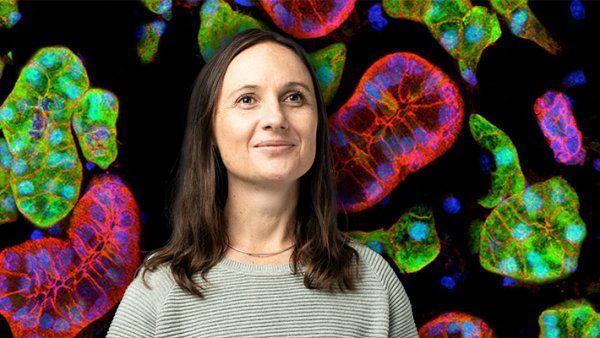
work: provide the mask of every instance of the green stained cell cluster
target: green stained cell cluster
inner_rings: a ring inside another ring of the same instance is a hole
[[[493,210],[482,226],[480,242],[480,263],[486,270],[528,282],[542,283],[564,278],[576,270],[581,245],[586,235],[586,225],[578,214],[579,204],[577,194],[562,177],[554,177],[544,182],[538,183],[511,197]]]
[[[168,21],[172,18],[172,4],[173,6],[172,0],[143,0],[144,5],[151,11],[156,14],[161,15],[164,19]]]
[[[10,28],[14,26],[20,19],[21,15],[18,10],[17,1],[15,0],[0,0],[0,28]]]
[[[478,114],[473,114],[470,118],[470,129],[476,141],[495,155],[497,169],[492,174],[494,191],[480,201],[482,205],[493,209],[480,228],[479,251],[480,263],[486,270],[509,277],[525,283],[545,283],[565,278],[576,270],[582,243],[586,236],[586,226],[579,214],[579,199],[574,189],[561,177],[554,177],[546,181],[527,186],[518,162],[518,155],[508,136]]]
[[[117,155],[116,138],[116,124],[118,116],[118,100],[114,94],[106,90],[100,89],[90,89],[85,94],[79,107],[75,110],[72,118],[73,128],[76,134],[84,156],[90,161],[97,164],[100,168],[105,169],[115,160]]]
[[[500,25],[496,15],[483,6],[472,6],[469,0],[451,0],[445,1],[425,0],[421,1],[407,0],[383,0],[382,4],[386,13],[394,18],[409,19],[426,25],[434,37],[451,56],[457,60],[462,78],[473,87],[478,84],[475,76],[478,62],[484,49],[495,42],[501,35]]]
[[[234,11],[230,5],[226,2],[221,0],[207,0],[202,5],[200,11],[200,26],[198,34],[198,42],[202,56],[207,62],[219,48],[225,45],[238,33],[251,28],[257,28],[265,30],[270,30],[267,26],[258,20],[250,16]]]
[[[219,48],[225,45],[239,32],[252,28],[257,28],[268,31],[270,30],[267,25],[249,16],[233,10],[229,4],[221,0],[209,0],[204,2],[200,10],[201,22],[198,34],[198,42],[202,56],[207,62]],[[316,74],[325,104],[328,105],[334,96],[339,86],[346,60],[346,46],[342,43],[334,43],[318,51],[308,54],[308,59]]]
[[[11,191],[9,179],[13,158],[9,150],[5,139],[0,136],[0,224],[2,224],[16,221],[18,217],[15,201]]]
[[[14,87],[0,108],[0,123],[9,151],[12,156],[8,179],[18,210],[35,225],[44,228],[51,226],[69,213],[78,199],[82,177],[82,166],[79,160],[75,140],[71,131],[72,123],[78,124],[75,128],[85,156],[88,160],[105,168],[116,155],[115,141],[109,139],[115,137],[114,122],[117,106],[116,99],[112,94],[89,88],[89,79],[80,59],[69,49],[62,47],[47,47],[38,51],[21,71]],[[95,146],[100,146],[100,151],[90,148]]]
[[[395,224],[388,230],[380,229],[368,232],[362,231],[352,231],[346,232],[350,237],[367,246],[379,253],[385,252],[388,256],[392,258],[402,273],[412,273],[420,270],[434,260],[438,255],[440,251],[440,242],[436,232],[433,214],[431,209],[423,205],[416,205],[403,214]]]
[[[329,104],[333,98],[338,87],[342,76],[343,70],[346,60],[346,46],[342,43],[335,43],[313,53],[308,54],[308,59],[317,76],[325,104]]]
[[[479,199],[479,204],[487,208],[491,208],[497,205],[504,199],[524,189],[525,185],[525,179],[522,173],[516,149],[509,137],[504,132],[493,125],[479,114],[472,114],[469,119],[469,125],[472,134],[477,143],[492,153],[496,164],[496,169],[491,173],[492,183],[492,187],[489,193],[484,197]]]
[[[161,19],[144,25],[139,28],[138,35],[138,40],[136,48],[138,57],[139,57],[142,63],[148,63],[153,62],[156,56],[161,38],[166,28],[166,23]]]
[[[561,337],[576,337],[587,338],[600,337],[600,316],[594,309],[588,301],[584,299],[576,300],[571,299],[559,304],[548,309],[542,312],[537,320],[540,327],[540,337],[546,337],[550,338]]]
[[[489,0],[492,7],[505,21],[513,34],[520,37],[534,42],[552,54],[557,54],[560,50],[559,46],[548,34],[543,26],[528,7],[528,0]]]

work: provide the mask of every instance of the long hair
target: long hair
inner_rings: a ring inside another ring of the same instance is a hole
[[[163,263],[169,263],[174,280],[178,285],[201,298],[203,287],[193,282],[193,275],[199,273],[206,281],[206,273],[224,257],[229,240],[224,219],[224,208],[227,195],[227,172],[212,138],[211,122],[227,68],[234,57],[244,50],[261,42],[272,41],[287,47],[296,53],[308,69],[314,86],[318,112],[316,155],[313,165],[299,180],[299,195],[296,207],[298,222],[295,229],[295,246],[291,258],[293,262],[293,273],[298,274],[298,264],[305,264],[304,286],[311,289],[326,289],[332,292],[336,284],[343,293],[344,288],[355,290],[354,277],[352,273],[352,259],[359,261],[359,253],[347,243],[353,240],[338,228],[336,210],[336,191],[333,173],[333,163],[327,127],[327,116],[320,88],[314,70],[309,63],[304,49],[294,41],[277,33],[254,28],[240,32],[218,51],[203,67],[196,78],[190,97],[186,126],[174,187],[168,208],[169,220],[172,224],[173,231],[167,244],[163,247],[150,252],[136,273],[143,267],[142,279],[146,287],[145,272],[154,270]]]

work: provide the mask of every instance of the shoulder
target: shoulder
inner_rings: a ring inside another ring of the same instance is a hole
[[[391,285],[399,281],[397,274],[383,256],[373,250],[367,246],[351,239],[348,244],[357,250],[359,254],[361,264],[365,266],[365,269],[371,273],[380,281],[384,288],[389,289]]]
[[[140,296],[142,296],[156,305],[162,304],[163,301],[176,284],[168,264],[162,264],[158,266],[153,270],[146,269],[145,264],[141,264],[133,280],[128,287],[128,292]]]

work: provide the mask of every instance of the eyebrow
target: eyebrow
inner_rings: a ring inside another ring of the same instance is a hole
[[[284,86],[284,88],[288,88],[292,87],[297,86],[303,87],[305,89],[309,92],[311,91],[310,89],[305,83],[293,81],[289,81],[291,82],[287,82]],[[257,85],[247,84],[233,91],[229,96],[230,97],[234,95],[236,93],[242,90],[247,89],[256,89],[261,87]]]

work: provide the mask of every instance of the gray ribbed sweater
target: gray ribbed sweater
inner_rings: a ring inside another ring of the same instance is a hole
[[[154,271],[146,274],[151,291],[141,284],[141,271],[134,279],[127,289],[118,307],[106,337],[418,337],[410,302],[398,277],[384,258],[364,245],[353,241],[349,243],[360,253],[360,276],[356,291],[343,293],[329,293],[325,290],[312,290],[305,287],[301,276],[293,276],[289,264],[275,265],[252,265],[225,258],[210,270],[207,275],[209,286],[203,292],[205,300],[192,295],[177,285],[165,265]],[[193,277],[203,286],[207,285],[198,275]]]

